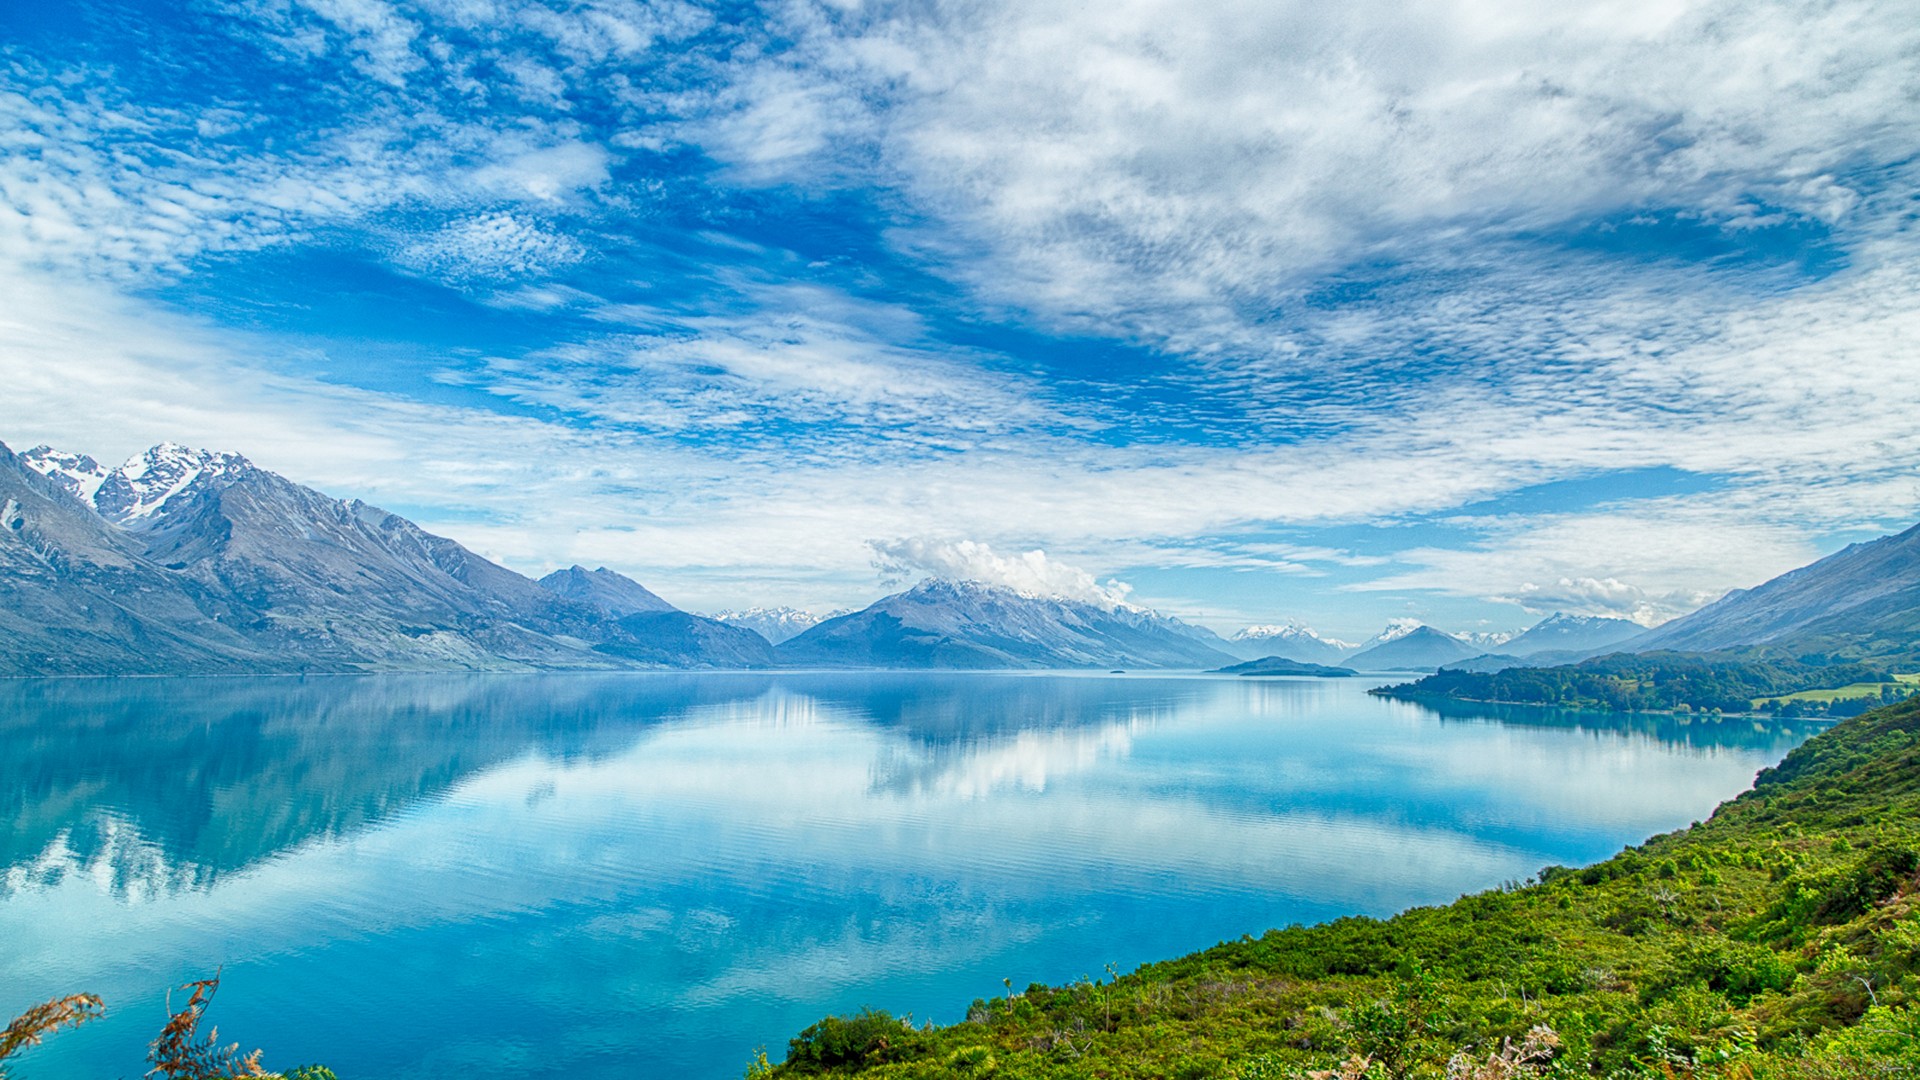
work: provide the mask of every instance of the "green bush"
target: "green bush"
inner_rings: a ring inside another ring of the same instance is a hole
[[[845,1066],[864,1067],[901,1059],[915,1048],[916,1034],[908,1024],[885,1011],[869,1008],[851,1016],[830,1016],[810,1026],[789,1042],[786,1064],[799,1072],[816,1072]]]

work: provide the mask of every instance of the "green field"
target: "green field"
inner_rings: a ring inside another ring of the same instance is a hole
[[[1880,697],[1884,684],[1879,682],[1859,682],[1837,688],[1806,690],[1775,697],[1754,699],[1753,706],[1758,710],[1765,702],[1772,701],[1782,704],[1794,701],[1804,701],[1824,704],[1839,700]],[[1892,675],[1897,683],[1910,687],[1920,684],[1920,673]]]

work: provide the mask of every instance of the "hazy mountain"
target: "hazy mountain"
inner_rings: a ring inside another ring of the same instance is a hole
[[[1895,535],[1853,546],[1749,590],[1736,590],[1707,606],[1629,640],[1621,648],[1637,652],[1658,650],[1707,651],[1751,646],[1768,647],[1798,654],[1825,653],[1845,658],[1869,658],[1920,653],[1920,525]]]
[[[776,645],[787,641],[824,621],[825,617],[806,611],[789,607],[755,607],[740,611],[727,610],[710,614],[708,617],[717,621],[752,630]]]
[[[616,618],[618,631],[594,647],[598,652],[652,665],[675,667],[769,667],[775,662],[770,642],[752,630],[681,611],[629,577],[603,567],[590,572],[577,565],[539,578],[540,587],[567,599],[599,609]]]
[[[670,612],[679,610],[629,577],[603,567],[589,571],[577,564],[566,569],[555,571],[537,580],[541,587],[566,599],[602,608],[617,617],[646,612]]]
[[[1481,653],[1479,649],[1458,638],[1421,624],[1396,623],[1380,636],[1373,645],[1347,658],[1345,665],[1363,671],[1436,670],[1442,666],[1471,658]]]
[[[1068,668],[1115,667],[1213,668],[1233,660],[1213,633],[1145,610],[1124,606],[1111,608],[1060,598],[1041,597],[983,583],[929,580],[905,592],[889,596],[861,611],[829,619],[777,647],[781,662],[805,666],[937,668]]]
[[[748,654],[767,660],[763,641],[739,641],[728,627],[701,628],[670,608],[629,615],[675,615],[681,618],[629,624],[606,606],[567,598],[393,514],[360,502],[336,500],[255,466],[244,457],[163,444],[110,471],[86,458],[45,448],[0,460],[7,496],[4,579],[7,637],[0,659],[12,673],[493,668],[586,668],[736,665]],[[611,586],[628,597],[653,594],[629,582]]]
[[[1548,667],[1573,664],[1614,650],[1603,649],[1599,650],[1545,650],[1522,657],[1508,653],[1486,653],[1442,665],[1441,671],[1467,671],[1489,673],[1515,668],[1532,667]]]
[[[1460,633],[1453,635],[1473,647],[1484,650],[1498,649],[1509,645],[1517,636],[1515,632],[1503,631],[1490,632],[1477,631]]]
[[[1592,654],[1616,645],[1645,632],[1643,627],[1629,620],[1609,617],[1572,615],[1555,612],[1523,633],[1506,642],[1498,651],[1511,656],[1526,657],[1549,651]]]
[[[1335,664],[1354,652],[1360,647],[1351,643],[1324,637],[1309,627],[1292,622],[1280,625],[1262,625],[1247,627],[1234,634],[1227,643],[1232,650],[1250,660],[1276,654],[1306,663],[1321,664]]]

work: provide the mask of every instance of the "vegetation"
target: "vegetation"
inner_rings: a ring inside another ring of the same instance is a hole
[[[1824,656],[1785,658],[1754,654],[1701,654],[1653,652],[1641,654],[1618,653],[1564,666],[1545,668],[1511,668],[1496,672],[1445,670],[1412,683],[1373,691],[1384,696],[1518,703],[1616,711],[1717,711],[1734,714],[1754,711],[1763,700],[1784,698],[1805,691],[1861,683],[1887,686],[1892,697],[1902,697],[1912,689],[1876,665],[1834,661]],[[1807,703],[1788,711],[1793,715],[1831,715],[1832,702],[1822,712]],[[1839,715],[1856,715],[1879,701],[1875,698]]]
[[[1220,1078],[1224,1080],[1578,1077],[1749,1080],[1920,1076],[1920,707],[1917,699],[1848,720],[1804,744],[1702,824],[1652,840],[1584,870],[1548,866],[1530,884],[1517,883],[1383,920],[1356,918],[1271,931],[1113,978],[1044,986],[976,1002],[960,1024],[916,1028],[875,1009],[820,1021],[789,1042],[785,1063],[754,1062],[748,1076],[900,1078]]]
[[[1832,688],[1805,690],[1790,694],[1757,700],[1753,703],[1755,710],[1784,717],[1813,716],[1843,717],[1857,715],[1871,708],[1905,699],[1920,690],[1920,674],[1896,674],[1884,681],[1861,682]]]
[[[165,1027],[149,1045],[147,1077],[168,1080],[240,1080],[244,1078],[267,1078],[271,1080],[337,1080],[331,1070],[317,1065],[304,1066],[283,1074],[270,1072],[260,1066],[260,1049],[242,1055],[237,1044],[219,1045],[217,1028],[209,1028],[203,1035],[199,1029],[221,980],[217,976],[193,982],[179,988],[191,992],[188,1001],[179,1011],[171,1011]],[[62,1027],[74,1027],[103,1015],[104,1002],[93,994],[78,994],[34,1006],[11,1023],[0,1035],[0,1080],[9,1076],[5,1059],[17,1051],[39,1043],[44,1036]]]

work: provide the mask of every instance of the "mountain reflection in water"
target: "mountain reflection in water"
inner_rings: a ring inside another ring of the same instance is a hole
[[[1580,863],[1704,814],[1813,729],[1750,723],[1432,709],[1364,696],[1365,681],[975,674],[723,674],[46,681],[0,683],[0,797],[11,826],[0,843],[1,1011],[75,989],[104,993],[110,1019],[51,1041],[25,1062],[36,1075],[115,1075],[137,1069],[167,986],[227,965],[217,1020],[224,1033],[267,1047],[269,1065],[324,1059],[343,1075],[440,1076],[506,1063],[533,1076],[737,1076],[757,1042],[773,1047],[821,1013],[874,1004],[949,1020],[1001,981],[1066,981],[1113,961],[1127,966],[1275,925],[1444,900],[1553,863]]]

